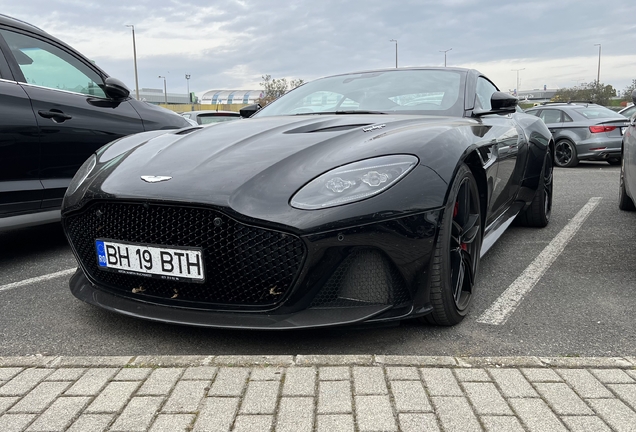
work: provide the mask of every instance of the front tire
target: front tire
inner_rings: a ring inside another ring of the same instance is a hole
[[[461,164],[451,187],[447,204],[443,212],[441,226],[436,240],[430,273],[430,296],[433,312],[423,318],[430,324],[449,326],[457,324],[466,316],[474,291],[475,277],[479,263],[482,238],[480,199],[476,181],[468,166]]]
[[[547,226],[550,220],[552,203],[553,187],[553,172],[552,157],[549,149],[545,156],[538,188],[531,204],[526,210],[517,217],[517,220],[520,225],[532,227],[537,227],[541,228]]]
[[[570,140],[562,139],[556,143],[555,148],[555,165],[566,168],[577,166],[579,162],[577,155],[576,147]]]
[[[624,177],[624,166],[625,162],[623,157],[621,165],[620,177],[619,192],[619,209],[626,211],[632,211],[636,210],[636,207],[632,199],[628,195],[626,189]]]

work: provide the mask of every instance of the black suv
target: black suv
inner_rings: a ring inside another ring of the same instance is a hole
[[[164,109],[129,98],[130,92],[122,82],[111,77],[85,57],[67,45],[38,28],[16,19],[0,15],[0,230],[57,221],[60,216],[59,210],[66,188],[77,170],[94,151],[108,142],[126,135],[150,130],[183,128],[190,125],[183,117]]]

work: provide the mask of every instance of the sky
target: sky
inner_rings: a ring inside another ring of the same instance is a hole
[[[397,40],[398,66],[443,66],[445,49],[448,66],[475,68],[486,75],[503,91],[517,88],[517,68],[521,90],[570,87],[594,81],[598,73],[599,47],[594,44],[601,44],[600,81],[621,91],[636,78],[636,0],[616,0],[608,4],[597,0],[292,0],[100,0],[0,0],[0,13],[29,22],[70,45],[95,62],[110,75],[123,81],[134,91],[134,68],[131,29],[125,25],[135,25],[139,87],[161,89],[164,81],[157,76],[166,76],[168,93],[187,93],[187,87],[199,95],[209,89],[259,89],[262,75],[268,74],[275,78],[311,80],[332,74],[394,67]]]

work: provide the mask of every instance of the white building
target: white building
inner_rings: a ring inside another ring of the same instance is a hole
[[[164,95],[163,89],[141,88],[139,90],[139,99],[147,102],[153,104],[164,104],[166,99]],[[187,93],[173,93],[167,92],[167,100],[168,104],[186,104],[190,103]],[[135,90],[136,89],[132,89],[130,95],[132,97],[136,97]]]
[[[254,104],[263,94],[263,90],[216,90],[215,89],[206,91],[200,96],[200,104],[209,104],[213,105],[222,104]]]

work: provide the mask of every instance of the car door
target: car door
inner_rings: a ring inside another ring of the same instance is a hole
[[[101,87],[104,77],[85,58],[53,40],[49,40],[40,35],[0,28],[0,32],[11,52],[11,57],[7,59],[14,75],[30,99],[40,133],[40,156],[39,175],[43,188],[42,209],[60,207],[65,190],[79,167],[96,149],[117,138],[144,130],[140,116],[128,101],[113,101],[107,97]]]
[[[523,134],[519,134],[518,127],[509,115],[505,116],[494,114],[481,117],[484,126],[488,126],[488,131],[484,136],[482,141],[490,144],[497,165],[496,174],[492,185],[490,201],[490,219],[486,221],[487,225],[492,222],[508,208],[510,202],[516,195],[520,180],[515,177],[516,168],[520,144],[523,144]],[[475,109],[491,110],[490,98],[497,89],[490,81],[483,77],[477,79]]]
[[[542,119],[552,134],[556,142],[561,136],[561,132],[563,129],[563,112],[558,109],[544,109],[540,111],[538,116]]]
[[[8,47],[0,42],[0,218],[26,212],[36,211],[40,208],[43,188],[39,179],[39,149],[38,126],[28,97],[25,91],[14,79],[3,53]]]

